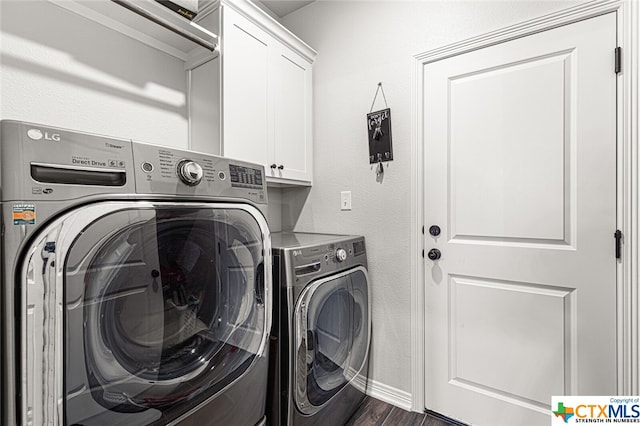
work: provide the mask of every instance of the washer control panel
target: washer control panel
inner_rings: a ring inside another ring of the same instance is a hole
[[[341,263],[342,262],[344,262],[347,258],[347,253],[345,249],[341,248],[340,248],[336,251],[336,255],[335,256],[337,261]]]

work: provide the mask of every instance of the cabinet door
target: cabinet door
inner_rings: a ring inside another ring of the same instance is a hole
[[[274,99],[274,141],[270,149],[270,154],[274,161],[278,165],[277,169],[268,169],[268,176],[312,182],[312,176],[312,119],[311,114],[312,68],[311,64],[289,49],[279,44],[278,49],[274,49],[273,63],[274,69],[273,77]]]
[[[269,65],[269,46],[272,40],[267,34],[228,7],[224,8],[222,49],[223,73],[223,153],[225,157],[235,158],[267,165],[268,161],[268,146],[271,127],[268,115],[270,110],[268,87]]]

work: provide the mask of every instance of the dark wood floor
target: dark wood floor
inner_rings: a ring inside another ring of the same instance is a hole
[[[366,397],[358,410],[345,425],[348,426],[445,426],[465,426],[461,423],[437,417],[429,413],[422,413],[410,412],[370,397]]]

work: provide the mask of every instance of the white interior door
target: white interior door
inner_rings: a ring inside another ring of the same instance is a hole
[[[612,13],[426,64],[423,73],[425,172],[425,255],[431,248],[440,250],[442,257],[437,261],[425,260],[426,329],[426,408],[466,422],[481,425],[550,425],[552,395],[608,395],[617,393],[616,344],[616,266],[614,233],[616,229],[616,77],[613,67],[616,38],[616,15]],[[442,228],[437,238],[427,232],[432,224]]]

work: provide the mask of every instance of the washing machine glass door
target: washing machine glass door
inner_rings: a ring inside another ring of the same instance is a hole
[[[295,361],[295,398],[298,409],[305,414],[314,414],[347,384],[360,385],[364,388],[366,377],[363,368],[366,364],[370,340],[369,300],[367,276],[364,268],[360,267],[312,283],[301,293],[296,306],[294,323],[296,343]]]
[[[136,204],[130,208],[122,203],[113,206],[113,210],[91,219],[77,216],[74,221],[87,223],[68,241],[63,237],[65,224],[72,226],[69,218],[42,240],[42,253],[50,252],[65,264],[59,271],[63,279],[62,311],[64,352],[63,411],[64,423],[87,425],[125,424],[130,425],[164,424],[179,417],[222,390],[250,368],[255,358],[264,355],[269,317],[265,309],[265,240],[268,232],[251,209],[222,205]],[[55,268],[48,259],[42,267],[43,274]],[[93,215],[91,208],[86,208],[85,215]],[[47,324],[49,328],[53,331],[56,324]]]

